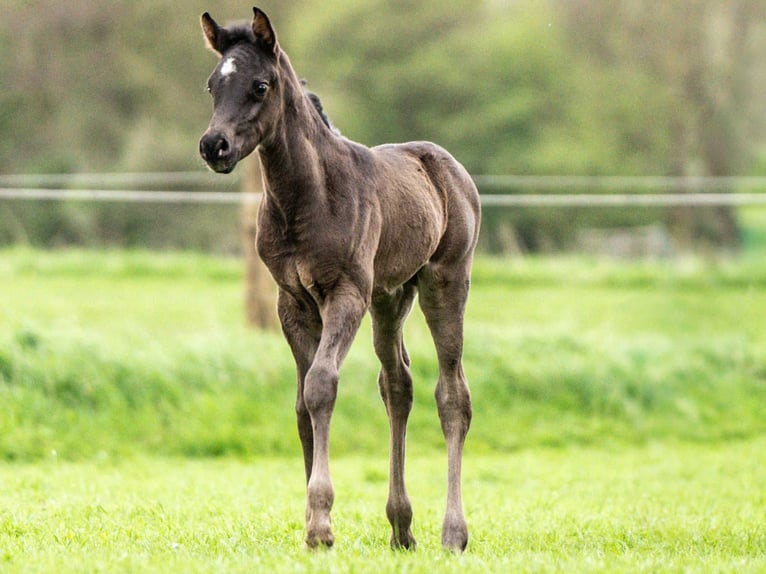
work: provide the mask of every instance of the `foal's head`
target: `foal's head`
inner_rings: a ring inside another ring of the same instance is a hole
[[[220,56],[219,62],[208,81],[208,89],[213,98],[213,115],[207,130],[200,140],[200,155],[213,170],[220,173],[230,173],[239,161],[251,153],[258,144],[271,136],[282,106],[281,102],[278,63],[280,52],[275,33],[267,16],[255,7],[252,24],[222,28],[206,13],[201,16],[202,28],[209,47]]]

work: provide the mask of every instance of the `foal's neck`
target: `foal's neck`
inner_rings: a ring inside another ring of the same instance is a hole
[[[320,148],[327,145],[333,145],[329,142],[335,137],[323,122],[306,95],[287,58],[282,54],[282,72],[284,79],[282,86],[282,98],[283,110],[272,138],[258,147],[258,151],[264,173],[266,193],[270,199],[279,203],[283,209],[290,209],[291,204],[297,205],[315,199],[319,199],[323,190],[324,170]]]

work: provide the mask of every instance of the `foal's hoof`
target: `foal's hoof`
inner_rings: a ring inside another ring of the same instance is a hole
[[[417,545],[416,541],[409,528],[405,533],[400,532],[398,537],[394,531],[391,537],[390,543],[392,550],[415,550]]]
[[[468,535],[467,526],[464,521],[460,521],[453,523],[447,523],[446,520],[442,530],[441,542],[444,548],[453,552],[460,553],[464,551],[467,546],[468,540]]]
[[[308,531],[305,542],[308,549],[315,550],[319,548],[331,548],[334,543],[334,537],[330,528],[323,529],[318,529],[314,531]]]

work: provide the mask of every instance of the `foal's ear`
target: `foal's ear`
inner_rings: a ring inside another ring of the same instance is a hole
[[[208,47],[213,51],[221,55],[224,53],[223,43],[225,32],[213,19],[207,11],[200,17],[201,25],[206,41]]]
[[[277,50],[277,39],[268,17],[265,13],[255,6],[253,9],[254,15],[252,25],[252,29],[256,39],[257,44],[262,48],[272,54],[276,54]]]

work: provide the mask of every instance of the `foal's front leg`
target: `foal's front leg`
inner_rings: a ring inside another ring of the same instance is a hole
[[[303,451],[306,482],[310,479],[311,470],[313,463],[313,433],[310,416],[306,408],[303,396],[305,377],[313,361],[322,331],[322,322],[313,300],[306,294],[302,299],[284,290],[280,289],[278,296],[278,312],[283,332],[290,347],[296,363],[297,377],[297,387],[296,410],[298,431]]]
[[[319,545],[332,546],[334,542],[330,520],[330,513],[334,499],[334,492],[329,471],[329,442],[330,422],[336,399],[340,366],[352,342],[367,307],[367,300],[356,288],[340,286],[327,295],[319,308],[323,324],[321,338],[312,363],[304,380],[303,398],[305,406],[310,416],[313,433],[313,455],[312,466],[307,488],[306,544],[313,549]]]

